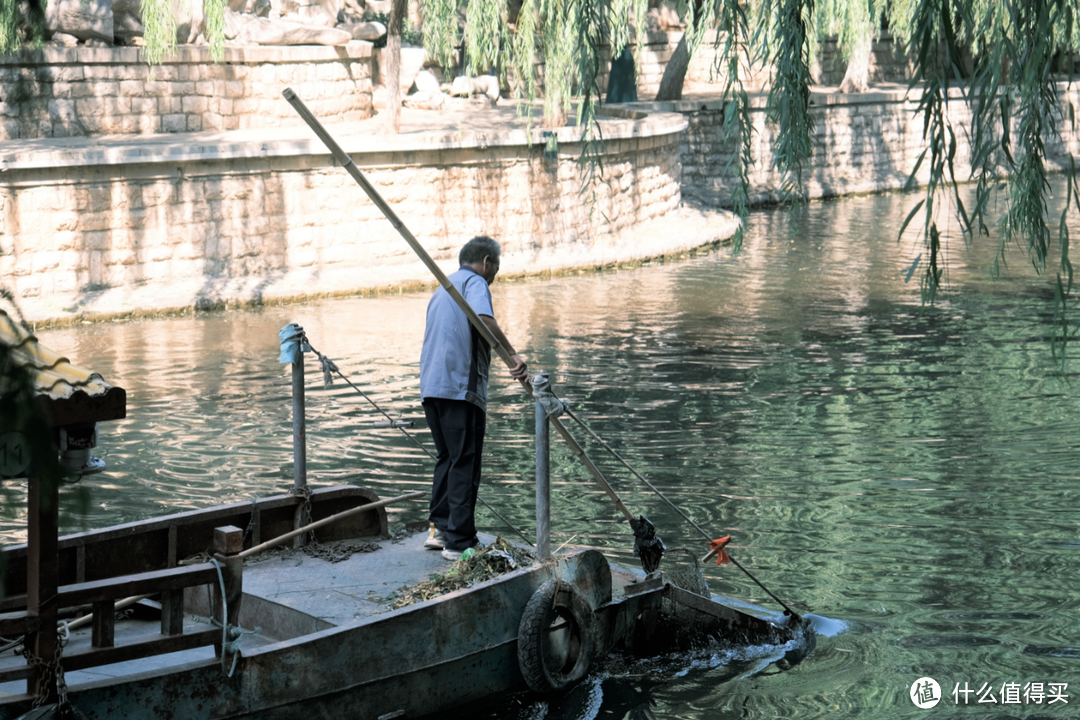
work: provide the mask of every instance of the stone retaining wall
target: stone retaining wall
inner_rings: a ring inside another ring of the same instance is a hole
[[[814,154],[803,175],[809,197],[820,197],[903,188],[926,144],[923,138],[923,116],[917,112],[918,92],[874,92],[858,94],[814,93],[812,115],[815,121]],[[668,103],[639,103],[631,106],[643,110],[683,113],[689,123],[680,151],[683,167],[682,196],[712,207],[727,205],[733,181],[724,171],[735,149],[724,143],[723,106],[717,99]],[[752,97],[755,134],[752,147],[753,167],[750,178],[754,203],[779,201],[785,178],[772,167],[772,146],[777,129],[765,122],[765,98]],[[954,91],[947,109],[959,142],[955,162],[959,181],[967,180],[970,154],[964,130],[970,127],[970,111],[959,91]],[[1044,138],[1051,160],[1080,152],[1080,132],[1066,120],[1058,124],[1063,139]],[[1065,119],[1080,109],[1080,90],[1062,83],[1059,90]],[[928,163],[923,163],[919,177],[920,183],[928,180]]]
[[[371,43],[357,41],[341,48],[316,46],[227,48],[220,64],[212,61],[207,47],[182,46],[162,64],[151,69],[141,48],[45,48],[0,58],[0,141],[14,139],[129,134],[174,133],[288,126],[302,122],[287,104],[280,102],[280,87],[291,84],[313,111],[329,122],[360,120],[372,116]]]
[[[132,291],[171,296],[165,307],[290,298],[429,282],[429,276],[379,211],[315,140],[215,143],[202,139],[196,147],[185,147],[179,137],[175,146],[136,146],[126,160],[123,148],[74,154],[9,156],[0,178],[0,276],[32,316],[62,313],[122,314]],[[608,123],[602,175],[578,163],[581,147],[564,127],[557,157],[544,158],[541,131],[514,131],[498,137],[457,137],[433,141],[405,136],[356,138],[342,144],[437,261],[453,264],[461,241],[475,234],[491,234],[504,242],[504,275],[529,274],[559,267],[600,265],[650,253],[649,248],[628,246],[638,225],[667,215],[679,206],[679,139],[686,124],[679,115]],[[673,237],[662,247],[684,249],[709,240]]]

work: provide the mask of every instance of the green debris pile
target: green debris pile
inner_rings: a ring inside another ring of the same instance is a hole
[[[399,588],[393,597],[392,608],[397,609],[432,599],[463,588],[467,588],[479,583],[530,565],[535,561],[534,555],[527,549],[517,547],[500,538],[492,544],[469,557],[464,557],[453,564],[445,574],[432,576],[429,580],[410,586]]]

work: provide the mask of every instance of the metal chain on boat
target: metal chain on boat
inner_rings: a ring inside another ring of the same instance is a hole
[[[305,335],[304,340],[309,348],[319,359],[323,369],[325,387],[330,387],[332,383],[331,372],[335,372],[340,377],[390,422],[390,426],[397,429],[420,449],[428,455],[432,460],[436,460],[436,456],[415,437],[397,423],[394,418],[385,411],[361,389],[345,376],[334,362],[325,356],[311,345],[310,341]],[[508,528],[512,530],[527,543],[531,546],[535,547],[533,542],[481,497],[477,497],[478,501],[493,514]]]
[[[28,664],[39,672],[38,693],[31,706],[37,708],[42,707],[48,702],[50,694],[49,687],[55,687],[57,692],[57,708],[66,708],[69,704],[67,697],[67,688],[62,661],[63,650],[70,638],[70,632],[67,622],[60,622],[56,638],[56,656],[53,661],[48,662],[34,654],[28,646],[24,644],[22,654]]]
[[[66,621],[61,624],[62,633],[57,633],[57,649],[55,665],[55,674],[58,698],[58,707],[68,706],[67,689],[65,674],[61,661],[64,648],[70,638],[70,631]]]
[[[222,628],[222,652],[221,667],[223,674],[230,678],[233,676],[240,653],[240,641],[243,635],[260,633],[261,627],[257,627],[253,630],[247,630],[239,626],[235,626],[228,623],[228,606],[224,580],[220,562],[215,558],[211,558],[210,561],[217,571],[221,593],[223,622],[219,622],[216,618],[211,617],[211,624]],[[225,671],[228,655],[232,656],[231,666]]]
[[[305,527],[311,523],[311,503],[312,491],[310,487],[306,485],[302,487],[294,487],[288,495],[302,497],[302,502],[297,511],[297,518],[295,522],[295,528]],[[304,544],[318,544],[314,531],[309,531],[304,534]]]
[[[249,522],[244,530],[243,539],[246,542],[255,528],[257,515],[256,509],[257,507],[257,498],[253,497],[251,499],[251,508]]]

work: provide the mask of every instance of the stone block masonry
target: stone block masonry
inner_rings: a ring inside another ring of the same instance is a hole
[[[428,284],[432,281],[392,226],[309,132],[262,131],[227,140],[205,136],[176,138],[174,144],[88,145],[78,153],[63,145],[0,157],[0,275],[28,316],[36,320],[291,299]],[[565,268],[592,267],[685,251],[729,236],[736,226],[729,215],[714,212],[699,231],[639,235],[650,222],[678,228],[681,115],[605,119],[602,167],[579,164],[581,146],[571,128],[558,129],[558,156],[545,157],[541,130],[520,130],[476,136],[453,133],[445,137],[338,135],[345,149],[435,259],[452,271],[461,242],[476,233],[496,236],[504,246],[503,276],[542,274]]]
[[[372,116],[371,43],[357,41],[341,48],[309,46],[226,48],[222,61],[214,62],[206,46],[182,46],[159,66],[149,67],[142,48],[49,48],[26,50],[0,59],[0,140],[217,131],[293,126],[302,122],[280,98],[281,88],[291,85],[306,98],[311,108],[329,122],[351,122]]]
[[[813,198],[902,189],[927,145],[923,137],[923,115],[918,112],[918,90],[848,94],[813,92],[811,102],[815,129],[813,154],[803,173],[806,194]],[[682,197],[714,208],[729,203],[735,170],[727,168],[736,148],[724,140],[723,105],[717,97],[702,96],[674,103],[639,103],[631,106],[644,111],[681,112],[688,120],[688,129],[681,144]],[[777,129],[765,121],[765,97],[753,96],[751,113],[754,129],[752,148],[751,201],[757,204],[781,201],[785,184],[789,179],[774,168],[772,147]],[[1062,82],[1059,86],[1061,117],[1057,127],[1061,137],[1044,137],[1051,170],[1068,167],[1068,154],[1076,155],[1080,147],[1080,130],[1069,121],[1080,108],[1080,91]],[[966,132],[971,123],[970,107],[957,88],[947,104],[947,116],[959,141],[954,162],[959,182],[969,178],[970,149]],[[917,180],[924,184],[929,178],[929,162],[922,164]]]

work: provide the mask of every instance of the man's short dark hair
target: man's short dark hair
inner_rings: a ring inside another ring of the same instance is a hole
[[[494,261],[500,260],[501,248],[498,242],[487,236],[476,236],[467,242],[462,248],[459,253],[459,265],[464,265],[482,262],[485,257],[489,257]]]

